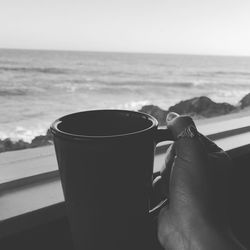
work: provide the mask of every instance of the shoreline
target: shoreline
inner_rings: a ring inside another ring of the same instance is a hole
[[[201,125],[223,121],[230,119],[230,120],[250,116],[250,92],[243,99],[239,101],[238,105],[234,106],[227,103],[217,103],[213,101],[207,97],[203,96],[181,101],[175,105],[168,108],[168,110],[164,110],[157,106],[151,105],[145,105],[138,111],[146,113],[151,115],[155,117],[158,121],[160,126],[166,126],[165,122],[167,114],[170,112],[175,112],[181,115],[188,115],[193,118],[197,125]],[[0,153],[9,151],[13,151],[31,148],[35,148],[45,146],[53,145],[53,136],[48,128],[46,135],[41,135],[34,137],[30,143],[22,140],[14,141],[9,138],[4,139],[0,139]]]

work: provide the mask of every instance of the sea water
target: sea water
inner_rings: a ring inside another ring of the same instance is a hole
[[[10,138],[14,140],[22,139],[29,142],[37,135],[45,134],[52,121],[59,117],[70,113],[92,109],[100,109],[113,108],[137,110],[144,105],[153,104],[165,109],[179,101],[199,96],[207,96],[217,102],[226,102],[236,105],[243,96],[250,92],[250,57],[195,56],[191,55],[149,54],[116,53],[63,51],[15,50],[0,50],[0,139]]]

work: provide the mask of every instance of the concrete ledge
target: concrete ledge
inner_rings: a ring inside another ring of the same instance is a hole
[[[21,178],[13,179],[7,182],[4,182],[0,184],[0,191],[1,191],[13,188],[30,184],[37,183],[40,181],[53,178],[57,176],[59,180],[59,171],[57,170],[52,170],[54,171],[45,172],[38,174],[27,176]]]
[[[17,180],[24,179],[31,176],[34,176],[53,171],[58,170],[57,163],[55,155],[54,146],[47,146],[38,148],[13,151],[5,152],[0,154],[0,185]]]

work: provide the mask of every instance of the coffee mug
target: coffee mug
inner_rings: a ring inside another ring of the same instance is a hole
[[[150,249],[150,216],[162,205],[150,210],[149,199],[152,189],[154,154],[157,142],[174,139],[168,129],[159,129],[157,120],[150,115],[138,112],[123,110],[93,110],[66,115],[56,120],[51,126],[59,169],[73,240],[77,250],[98,250],[102,249],[113,250],[131,250]]]

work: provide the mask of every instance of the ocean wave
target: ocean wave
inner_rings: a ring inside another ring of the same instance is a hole
[[[197,82],[176,82],[158,81],[151,80],[149,81],[108,81],[100,81],[97,83],[105,84],[107,88],[108,87],[114,87],[129,86],[127,87],[133,86],[146,87],[150,86],[157,87],[169,87],[184,88],[188,88],[197,86]]]
[[[88,91],[89,92],[108,93],[112,94],[113,93],[118,93],[125,94],[126,92],[137,91],[143,91],[149,89],[164,89],[162,88],[180,89],[199,88],[207,86],[208,83],[204,83],[199,81],[187,82],[171,82],[149,81],[96,81],[78,81],[76,84],[76,81],[70,82],[66,82],[55,84],[54,87],[61,89],[63,89],[69,93],[82,92]]]
[[[133,101],[122,104],[117,105],[115,108],[128,110],[132,110],[136,111],[143,107],[143,106],[151,104],[151,101],[147,100],[140,100],[138,101]]]
[[[232,89],[225,90],[217,89],[216,94],[215,92],[209,95],[210,98],[217,102],[225,102],[229,103],[233,105],[238,105],[240,100],[249,93],[249,90],[245,89],[239,90],[240,89],[235,90],[237,89],[232,90]]]
[[[229,76],[250,76],[250,72],[244,71],[205,71],[203,72],[195,72],[187,73],[186,75],[190,76],[205,77],[212,77]]]
[[[40,67],[14,67],[0,66],[0,71],[10,71],[26,73],[32,73],[32,72],[48,74],[65,74],[69,73],[69,69],[56,68],[52,67],[44,67],[46,68]]]
[[[240,71],[214,71],[216,72],[212,72],[216,75],[239,75],[250,76],[250,72]]]
[[[5,96],[24,96],[28,94],[28,90],[24,89],[2,89],[4,90],[0,90],[0,96],[4,97]]]
[[[211,88],[211,86],[216,86],[218,89],[218,83],[220,86],[220,88],[235,88],[235,83],[234,81],[230,82],[226,81],[227,82],[203,80],[196,79],[198,80],[188,81],[165,82],[163,81],[131,81],[109,82],[102,82],[104,83],[106,88],[122,87],[133,88],[137,87],[146,88],[150,87],[157,88],[163,88],[184,89],[188,89],[192,88],[197,89],[203,88],[208,89],[206,88]],[[250,82],[237,82],[237,88],[243,88],[250,87]]]
[[[63,89],[67,91],[68,92],[72,93],[76,92],[77,89],[78,91],[81,86],[78,85],[70,82],[65,82],[61,83],[58,83],[53,86],[60,89]]]

